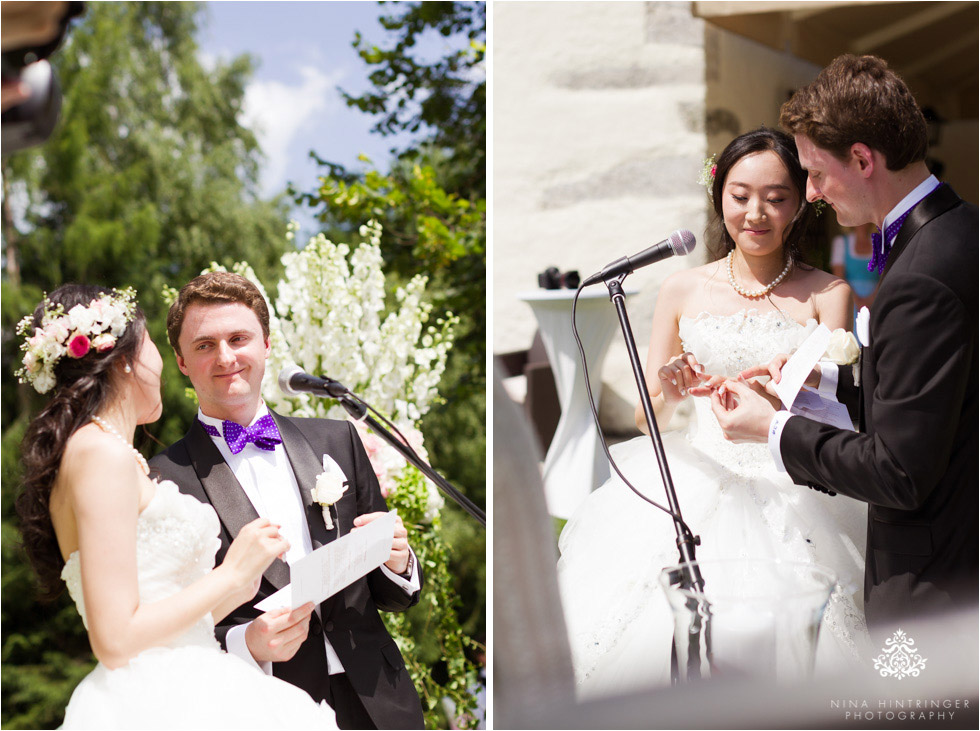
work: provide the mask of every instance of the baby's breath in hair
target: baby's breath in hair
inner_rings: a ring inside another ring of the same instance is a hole
[[[698,183],[706,188],[710,200],[712,196],[712,190],[717,169],[716,160],[717,155],[712,155],[705,159],[698,179]]]

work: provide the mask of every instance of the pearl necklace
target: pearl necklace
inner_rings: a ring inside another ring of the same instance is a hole
[[[114,427],[99,416],[94,415],[90,418],[103,431],[116,437],[131,449],[144,474],[149,475],[149,467],[147,461],[144,456],[117,431]]]
[[[768,294],[786,278],[792,268],[792,259],[789,259],[781,273],[771,282],[765,287],[759,290],[751,291],[747,290],[737,283],[734,276],[733,267],[733,259],[734,249],[726,256],[727,266],[728,280],[735,291],[744,297],[751,299],[759,298]]]

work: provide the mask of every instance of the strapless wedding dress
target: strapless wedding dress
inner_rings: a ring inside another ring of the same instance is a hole
[[[76,688],[66,710],[64,728],[95,729],[337,729],[333,710],[325,704],[317,705],[304,690],[263,673],[240,658],[222,651],[215,637],[212,617],[209,613],[183,634],[163,646],[147,649],[121,668],[111,670],[100,663]],[[152,603],[170,597],[212,570],[219,543],[219,521],[212,507],[180,492],[172,481],[159,482],[154,496],[141,514],[137,526],[137,560],[140,603]],[[86,609],[82,592],[81,565],[85,558],[76,551],[68,559],[61,575],[87,628]]]
[[[697,559],[768,558],[825,565],[838,575],[838,584],[827,607],[817,651],[816,672],[854,665],[871,652],[862,603],[867,507],[862,503],[843,496],[830,496],[792,483],[787,474],[776,471],[767,444],[733,444],[725,440],[707,398],[694,398],[696,423],[687,433],[664,433],[663,441],[683,517],[702,543],[696,550]],[[679,563],[672,519],[634,494],[615,475],[585,500],[560,534],[559,580],[580,695],[584,697],[624,692],[670,682],[671,612],[658,580],[661,568]],[[776,354],[792,352],[818,324],[813,319],[804,326],[778,312],[743,311],[730,316],[703,315],[680,319],[679,330],[684,349],[693,353],[708,373],[734,376],[749,366],[769,362]],[[611,448],[624,475],[644,494],[664,506],[667,502],[651,440],[645,435]]]

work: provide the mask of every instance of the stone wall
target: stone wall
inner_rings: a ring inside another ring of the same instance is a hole
[[[618,257],[634,253],[667,237],[672,230],[686,227],[699,236],[705,225],[705,196],[696,182],[705,153],[703,114],[705,94],[704,22],[691,16],[689,3],[595,2],[507,2],[493,5],[493,351],[502,352],[527,348],[537,327],[529,307],[519,300],[519,293],[537,288],[536,274],[551,265],[588,275]],[[636,395],[624,347],[618,337],[606,359],[603,419],[615,432],[630,429]],[[626,283],[642,292],[630,302],[631,320],[644,353],[658,285],[667,274],[689,264],[692,257],[673,259],[634,273]]]

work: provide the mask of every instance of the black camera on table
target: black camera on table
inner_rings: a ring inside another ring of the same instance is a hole
[[[62,99],[60,87],[53,69],[46,59],[56,50],[63,40],[70,20],[84,12],[83,2],[68,2],[57,36],[43,45],[5,50],[0,55],[0,73],[4,82],[18,81],[29,86],[31,90],[30,96],[24,101],[4,111],[0,119],[2,130],[2,149],[5,154],[43,143],[50,137],[58,120]]]
[[[540,288],[551,290],[566,288],[571,289],[577,289],[580,284],[580,276],[577,270],[571,270],[563,273],[556,267],[549,267],[543,272],[538,274],[538,284]]]

